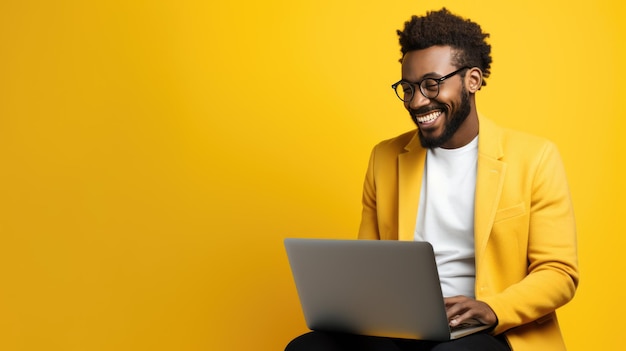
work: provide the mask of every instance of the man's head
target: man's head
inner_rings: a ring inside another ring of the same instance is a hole
[[[491,62],[490,47],[485,40],[489,35],[483,32],[478,24],[452,14],[445,8],[439,11],[431,12],[422,17],[414,16],[405,23],[404,31],[398,31],[402,54],[402,80],[398,86],[399,96],[405,100],[405,106],[418,127],[420,139],[424,147],[437,147],[454,148],[462,146],[473,139],[478,132],[478,123],[474,95],[485,83],[484,78],[489,75]]]

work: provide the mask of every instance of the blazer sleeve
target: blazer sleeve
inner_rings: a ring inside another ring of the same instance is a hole
[[[532,178],[530,189],[530,206],[528,226],[526,276],[522,279],[491,296],[481,296],[480,300],[485,302],[495,311],[499,321],[494,333],[500,333],[516,326],[535,321],[541,322],[541,317],[550,318],[552,312],[572,299],[579,281],[576,234],[574,215],[564,167],[560,156],[554,144],[546,142],[534,166],[530,168],[528,176]]]
[[[359,239],[380,239],[378,227],[376,192],[376,187],[374,173],[376,148],[374,148],[371,153],[366,174],[363,188],[362,203],[363,206],[361,220],[358,236]]]

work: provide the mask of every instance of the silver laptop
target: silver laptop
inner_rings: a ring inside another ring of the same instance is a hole
[[[328,331],[399,338],[443,341],[457,338],[489,328],[476,321],[451,331],[448,322],[432,245],[426,242],[362,240],[309,239],[287,238],[284,243],[307,326],[312,330]]]

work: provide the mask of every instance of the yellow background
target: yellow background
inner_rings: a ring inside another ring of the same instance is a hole
[[[290,339],[306,331],[282,245],[285,236],[354,238],[359,223],[362,179],[372,145],[414,127],[389,86],[400,76],[399,49],[395,32],[410,16],[443,6],[478,22],[491,36],[494,62],[487,86],[478,94],[479,111],[501,124],[547,137],[558,144],[567,169],[577,215],[582,279],[577,297],[560,311],[562,328],[570,350],[619,349],[610,325],[626,315],[622,292],[626,227],[624,220],[625,85],[624,4],[616,1],[337,1],[333,0],[203,1],[69,1],[3,0],[0,4],[0,350],[281,350]]]

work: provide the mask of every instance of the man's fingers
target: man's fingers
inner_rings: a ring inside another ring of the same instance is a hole
[[[460,324],[461,322],[461,316],[459,315],[457,315],[453,317],[449,320],[449,325],[453,327],[454,327]]]
[[[450,326],[454,327],[467,321],[467,320],[474,319],[484,324],[492,324],[497,320],[491,309],[485,303],[463,296],[456,296],[458,297],[446,298],[445,300],[447,316],[449,321]]]

